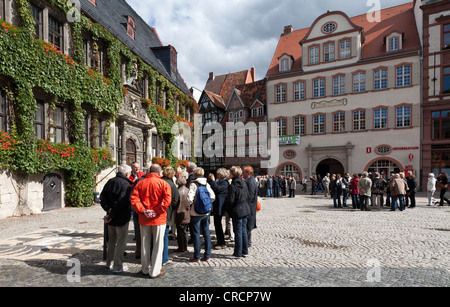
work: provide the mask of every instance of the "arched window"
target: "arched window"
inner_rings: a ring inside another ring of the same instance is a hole
[[[290,164],[286,164],[280,169],[279,174],[280,175],[287,177],[293,176],[294,177],[296,181],[301,181],[301,174],[299,169],[294,165]]]
[[[368,172],[377,172],[383,176],[384,178],[389,179],[391,174],[394,173],[399,173],[401,170],[399,166],[395,163],[389,160],[385,160],[381,159],[376,161],[369,167]]]

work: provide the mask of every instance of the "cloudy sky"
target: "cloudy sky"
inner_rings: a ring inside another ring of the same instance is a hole
[[[309,27],[317,17],[328,11],[339,10],[344,11],[350,17],[367,13],[377,6],[383,8],[390,7],[412,1],[408,0],[283,0],[276,1],[266,0],[126,0],[143,19],[156,28],[163,45],[173,45],[178,50],[178,68],[189,88],[193,86],[203,91],[210,72],[214,72],[215,76],[249,69],[255,67],[257,80],[262,79],[266,74],[281,33],[286,25],[292,25],[294,30]]]

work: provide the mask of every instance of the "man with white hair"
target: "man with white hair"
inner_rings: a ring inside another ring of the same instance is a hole
[[[372,182],[369,176],[368,172],[364,171],[366,172],[363,172],[362,177],[359,181],[358,184],[360,197],[361,211],[370,211],[370,209],[368,209],[368,203],[371,196],[371,192]]]
[[[190,184],[194,179],[193,171],[197,168],[197,165],[193,162],[189,162],[187,167],[186,170],[188,174],[188,176],[186,186],[188,188],[190,188]]]
[[[105,223],[108,225],[107,230],[108,236],[106,265],[110,268],[111,262],[114,262],[112,270],[114,274],[127,271],[127,266],[123,265],[124,258],[124,254],[126,247],[126,242],[128,231],[128,227],[131,216],[130,198],[131,188],[131,182],[126,175],[131,170],[129,166],[125,165],[120,165],[118,169],[116,177],[109,180],[104,187],[100,196],[102,208],[106,211],[107,214],[104,219]]]

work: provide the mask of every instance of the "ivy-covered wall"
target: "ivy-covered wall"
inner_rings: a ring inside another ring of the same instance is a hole
[[[107,117],[111,123],[115,118],[124,98],[121,75],[122,59],[126,58],[128,65],[126,70],[130,71],[134,62],[138,63],[140,77],[147,77],[149,81],[149,100],[143,100],[150,118],[156,125],[159,134],[167,136],[174,122],[184,120],[175,115],[174,102],[179,101],[180,105],[190,107],[195,112],[196,102],[135,55],[100,25],[82,15],[80,23],[70,23],[71,31],[72,57],[63,53],[50,44],[34,38],[34,20],[27,0],[15,0],[16,12],[20,18],[21,24],[14,26],[0,19],[0,77],[6,81],[7,85],[4,89],[12,106],[10,114],[11,128],[10,134],[0,130],[0,168],[30,174],[47,173],[56,170],[63,171],[66,179],[66,189],[65,202],[67,206],[87,206],[92,205],[95,173],[115,164],[106,148],[88,148],[84,133],[84,121],[87,109]],[[33,91],[37,89],[41,90],[51,97],[50,109],[55,108],[54,101],[63,101],[68,111],[70,144],[55,144],[35,138],[34,119],[37,106]],[[95,69],[84,65],[84,54],[82,32],[90,33],[94,40],[100,39],[107,44],[108,67],[105,76]],[[64,13],[68,12],[67,0],[48,0],[47,3]],[[158,87],[160,95],[165,95],[167,108],[163,111],[151,102],[163,97],[155,97]],[[176,165],[176,157],[169,156],[169,160]]]

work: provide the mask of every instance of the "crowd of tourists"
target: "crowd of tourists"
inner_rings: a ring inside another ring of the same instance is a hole
[[[348,200],[351,199],[353,209],[359,209],[363,211],[370,211],[370,206],[374,209],[380,209],[384,206],[388,207],[392,211],[398,210],[403,211],[407,208],[416,208],[416,203],[417,181],[412,172],[408,172],[407,177],[403,172],[397,173],[392,173],[389,179],[386,179],[377,172],[365,172],[361,173],[355,173],[351,177],[349,173],[342,174],[327,174],[322,178],[318,175],[310,176],[311,186],[311,195],[316,195],[318,191],[322,190],[325,197],[332,197],[334,208],[338,208],[349,207]],[[448,175],[445,173],[440,173],[437,179],[433,173],[429,173],[428,178],[427,187],[428,207],[439,203],[440,207],[444,205],[444,201],[450,205],[450,201],[444,196],[448,189]],[[440,200],[438,201],[433,197],[438,187],[440,190]],[[307,178],[305,177],[302,182],[306,191]]]
[[[192,244],[194,249],[193,254],[188,260],[192,262],[210,261],[212,249],[227,249],[226,241],[234,243],[234,252],[227,257],[234,259],[248,256],[251,245],[252,230],[256,227],[256,213],[258,209],[259,181],[254,176],[252,166],[234,166],[229,169],[221,168],[214,174],[205,175],[204,169],[196,166],[194,162],[189,163],[186,169],[167,167],[163,168],[157,164],[153,164],[147,173],[142,172],[138,163],[134,162],[130,167],[126,165],[119,166],[116,177],[109,180],[104,187],[100,196],[102,208],[106,211],[105,221],[108,235],[106,267],[116,274],[129,270],[124,263],[124,254],[127,242],[129,222],[133,219],[136,245],[136,258],[141,260],[142,269],[141,274],[155,278],[163,276],[166,272],[161,268],[172,261],[169,257],[169,236],[176,237],[178,247],[173,252],[178,253],[188,252],[188,244]],[[212,215],[217,239],[213,247],[210,232],[210,219]],[[204,253],[201,257],[201,234],[204,239]]]
[[[287,196],[287,192],[291,198],[295,197],[296,185],[296,179],[292,176],[287,177],[282,175],[264,175],[256,177],[258,184],[259,197],[272,197],[277,198],[281,196]]]

